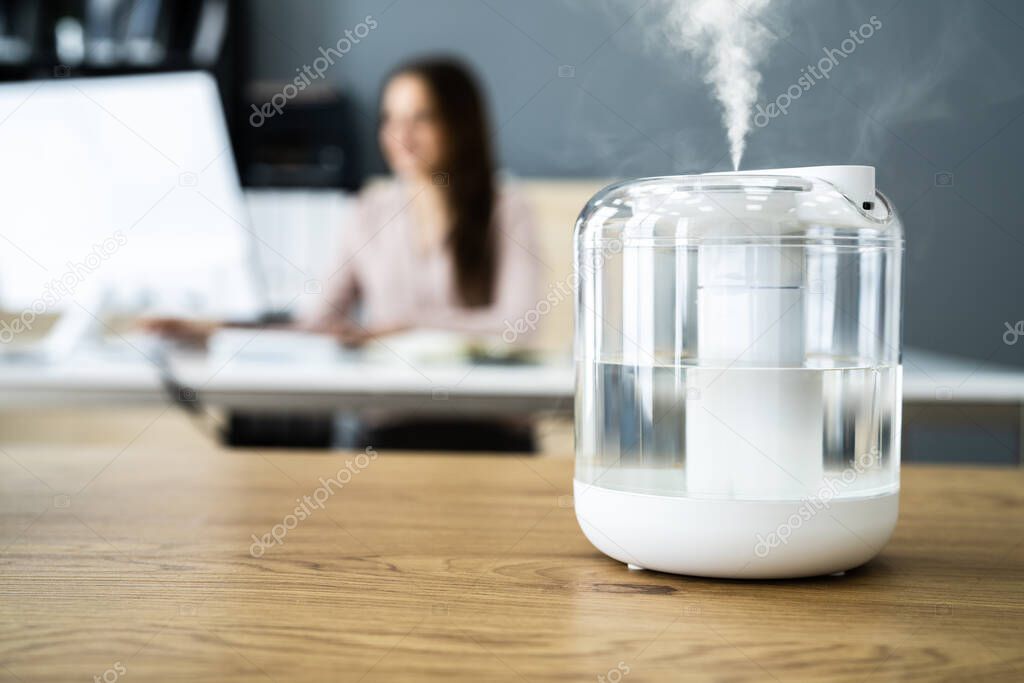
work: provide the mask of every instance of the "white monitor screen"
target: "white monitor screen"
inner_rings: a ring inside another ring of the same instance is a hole
[[[260,298],[251,267],[252,240],[217,89],[211,77],[200,72],[160,75],[39,81],[0,85],[0,308],[10,311],[60,311],[79,296],[95,302],[100,288],[105,308],[119,311],[211,316],[251,316],[260,310]]]

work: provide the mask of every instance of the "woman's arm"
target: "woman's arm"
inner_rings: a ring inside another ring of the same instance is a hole
[[[358,228],[364,223],[366,210],[364,198],[360,198],[347,225],[343,226],[340,241],[340,248],[334,272],[326,278],[324,299],[310,312],[289,323],[266,324],[257,322],[247,323],[216,321],[205,321],[166,317],[142,319],[139,323],[144,330],[192,344],[203,345],[216,330],[227,327],[239,328],[295,329],[300,331],[332,335],[345,344],[358,345],[374,335],[368,333],[349,317],[359,296],[356,258],[360,249],[358,242]]]
[[[296,320],[295,327],[304,331],[329,334],[341,337],[355,333],[359,327],[351,317],[354,308],[359,298],[358,258],[362,246],[359,239],[360,230],[366,223],[368,211],[366,196],[360,196],[346,226],[343,226],[340,238],[340,246],[333,272],[329,274],[324,283],[324,298],[313,310]]]

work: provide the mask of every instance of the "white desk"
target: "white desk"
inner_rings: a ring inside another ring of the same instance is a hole
[[[201,401],[207,406],[244,409],[364,411],[381,407],[413,413],[500,413],[505,414],[572,413],[574,384],[573,369],[567,360],[537,365],[474,365],[456,362],[435,363],[369,360],[357,354],[341,354],[336,361],[298,360],[271,362],[239,357],[223,363],[199,356],[180,356],[170,360],[175,377],[183,385],[195,388]],[[158,403],[168,400],[157,366],[135,355],[116,359],[89,356],[58,364],[0,361],[0,407]],[[904,400],[908,402],[1024,403],[1024,370],[981,364],[975,361],[908,349],[904,364]]]
[[[904,352],[904,400],[925,403],[934,401],[964,403],[1024,403],[1024,369],[990,364],[966,358],[941,354],[918,349],[909,349]]]
[[[572,413],[573,371],[569,364],[505,365],[456,363],[402,363],[365,360],[354,354],[342,354],[336,362],[270,362],[238,358],[225,362],[193,356],[171,357],[170,364],[176,382],[194,389],[204,406],[237,409],[265,409],[285,411],[364,411],[382,407],[403,412],[438,414],[500,413],[507,414]],[[169,398],[157,365],[138,357],[112,360],[99,357],[81,357],[74,361],[53,364],[21,361],[0,363],[0,408],[65,405],[129,405],[166,402]]]

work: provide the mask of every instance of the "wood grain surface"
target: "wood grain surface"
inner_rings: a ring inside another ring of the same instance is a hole
[[[179,418],[164,413],[124,443],[0,443],[0,681],[385,681],[425,679],[471,681],[744,681],[1024,680],[1024,471],[937,467],[904,467],[901,520],[893,540],[878,559],[842,577],[786,582],[730,582],[630,571],[592,549],[577,527],[570,498],[572,460],[568,457],[450,456],[386,453],[364,460],[355,454],[227,451],[164,424]],[[286,517],[330,477],[346,480],[303,520]],[[277,525],[281,544],[252,545]]]

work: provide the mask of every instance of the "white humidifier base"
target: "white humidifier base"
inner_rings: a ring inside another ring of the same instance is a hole
[[[898,491],[871,497],[824,500],[768,501],[715,500],[631,493],[590,485],[574,480],[575,511],[582,530],[593,545],[607,555],[634,568],[706,577],[760,579],[792,578],[831,574],[855,568],[873,558],[891,537],[898,517]]]

